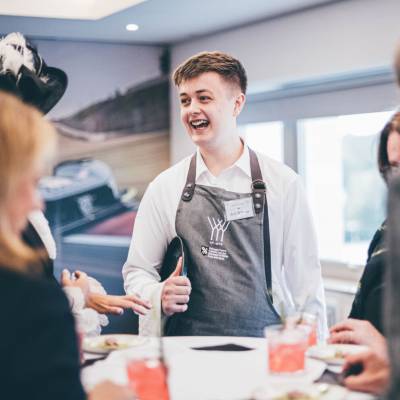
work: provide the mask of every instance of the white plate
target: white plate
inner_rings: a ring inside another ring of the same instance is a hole
[[[330,365],[343,365],[345,361],[345,358],[347,355],[356,354],[367,350],[368,348],[365,346],[349,344],[329,344],[325,345],[319,345],[310,347],[307,352],[307,356],[323,361]]]
[[[311,400],[340,400],[345,399],[348,392],[346,389],[340,386],[321,383],[309,384],[298,386],[300,385],[287,382],[288,383],[277,385],[272,385],[268,383],[256,390],[251,399],[258,400],[279,400],[286,399],[286,396],[293,392],[299,392],[304,393],[304,399]]]
[[[92,353],[101,354],[107,354],[115,350],[121,350],[130,348],[140,346],[148,342],[148,338],[136,335],[122,334],[111,334],[107,335],[102,335],[95,337],[90,337],[84,338],[82,345],[83,351]],[[111,340],[117,344],[115,346],[111,346],[107,345],[107,340]]]

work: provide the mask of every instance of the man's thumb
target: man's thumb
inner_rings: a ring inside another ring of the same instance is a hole
[[[179,257],[176,268],[170,276],[171,277],[176,277],[181,275],[182,271],[182,257]]]

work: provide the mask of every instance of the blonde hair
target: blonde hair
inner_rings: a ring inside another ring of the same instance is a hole
[[[22,177],[34,167],[45,163],[45,159],[50,157],[54,154],[56,137],[55,130],[51,124],[45,120],[40,112],[31,106],[25,104],[12,95],[0,92],[0,266],[18,269],[23,269],[40,258],[40,255],[25,244],[19,234],[12,229],[9,217],[7,213],[7,206],[16,197],[16,189]]]

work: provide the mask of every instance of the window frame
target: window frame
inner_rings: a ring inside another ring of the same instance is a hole
[[[302,140],[298,130],[298,121],[304,119],[385,111],[396,109],[400,101],[400,96],[395,77],[391,69],[387,67],[382,67],[304,81],[290,82],[268,90],[249,94],[247,98],[247,103],[238,121],[240,125],[253,123],[281,121],[284,127],[283,142],[283,154],[284,162],[301,175],[304,176],[302,169],[303,162],[301,152]],[[345,275],[350,279],[357,279],[362,269],[363,264],[354,265],[334,260],[321,259],[321,263],[330,276],[341,278]],[[346,267],[340,269],[340,273],[336,274],[338,267]]]

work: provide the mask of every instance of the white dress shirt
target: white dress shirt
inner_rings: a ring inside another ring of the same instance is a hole
[[[267,187],[267,193],[271,249],[272,286],[275,310],[283,317],[296,311],[305,309],[318,315],[319,338],[324,339],[327,333],[324,293],[315,232],[305,194],[298,175],[288,167],[261,154],[257,154],[262,174]],[[128,258],[123,268],[125,290],[129,294],[135,293],[152,302],[153,308],[147,315],[139,317],[139,333],[143,335],[161,335],[161,297],[162,285],[158,272],[168,245],[176,235],[175,220],[177,210],[188,172],[191,156],[190,156],[163,172],[151,182],[142,199],[135,222]],[[212,186],[239,193],[251,193],[251,177],[249,151],[246,145],[243,154],[232,166],[224,170],[216,177],[211,174],[198,151],[196,170],[196,184]]]

